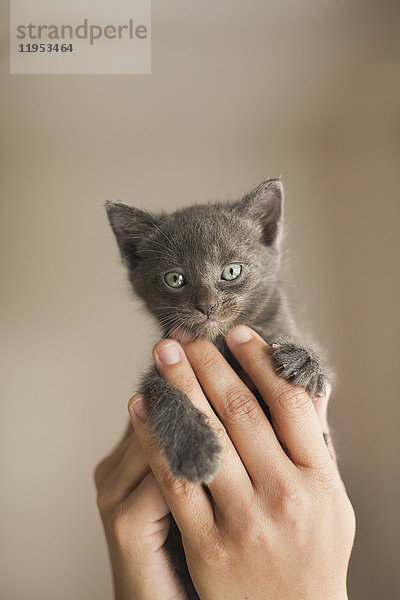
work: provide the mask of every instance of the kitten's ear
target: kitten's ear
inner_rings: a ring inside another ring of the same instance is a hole
[[[110,201],[106,201],[105,205],[109,221],[115,235],[120,251],[122,258],[127,261],[134,267],[140,260],[138,252],[152,230],[157,227],[154,217],[147,212],[125,203]]]
[[[243,214],[245,214],[260,225],[262,234],[262,242],[266,245],[272,245],[277,237],[280,227],[283,205],[283,186],[280,179],[270,179],[262,183],[239,202],[237,209]]]

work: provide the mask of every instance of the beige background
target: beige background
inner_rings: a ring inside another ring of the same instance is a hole
[[[398,305],[400,93],[398,32],[399,18],[398,1],[245,1],[153,1],[153,72],[151,76],[9,76],[8,71],[7,5],[3,4],[2,33],[2,183],[1,206],[2,284],[1,551],[0,596],[2,600],[105,600],[111,597],[111,582],[104,540],[96,508],[92,471],[95,464],[117,439],[126,421],[126,405],[139,375],[149,363],[151,346],[158,332],[132,299],[102,205],[105,198],[123,199],[157,211],[217,197],[233,199],[268,176],[282,175],[287,189],[288,248],[294,303],[327,349],[339,375],[330,411],[342,472],[358,516],[358,532],[351,566],[350,593],[352,600],[392,599],[399,595],[399,490]]]

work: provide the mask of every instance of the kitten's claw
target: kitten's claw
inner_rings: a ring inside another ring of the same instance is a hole
[[[283,377],[296,385],[304,388],[309,394],[313,398],[324,396],[326,392],[327,378],[326,374],[319,358],[314,351],[306,347],[300,346],[290,339],[277,342],[271,345],[272,348],[271,355],[276,371]]]

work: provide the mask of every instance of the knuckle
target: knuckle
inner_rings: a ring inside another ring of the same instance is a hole
[[[295,526],[302,522],[304,516],[308,510],[311,500],[309,496],[302,487],[294,480],[286,478],[287,479],[281,479],[278,484],[278,497],[279,511],[282,518],[293,526]]]
[[[343,521],[348,523],[347,529],[351,534],[353,538],[356,528],[356,516],[355,511],[348,496],[345,493],[344,510],[344,514],[345,516]],[[347,517],[347,521],[346,520]]]
[[[202,369],[207,372],[212,373],[219,369],[220,363],[220,356],[213,351],[213,349],[209,350],[202,355],[200,360]]]
[[[322,491],[329,492],[336,490],[339,486],[340,480],[339,476],[336,470],[331,464],[327,464],[318,468],[314,470],[314,477],[315,477],[319,487]]]
[[[96,465],[93,472],[93,475],[97,490],[104,481],[112,471],[119,453],[125,448],[128,448],[129,439],[127,439],[123,443],[118,445],[117,448],[102,458]]]
[[[215,419],[211,420],[210,418],[209,423],[210,427],[215,431],[219,439],[223,444],[223,446],[227,436],[227,431],[226,429],[221,422]]]
[[[103,519],[107,537],[112,539],[113,543],[119,548],[124,550],[128,548],[130,553],[136,560],[142,558],[144,553],[154,549],[152,537],[152,531],[148,529],[147,524],[144,520],[139,507],[126,506],[124,502],[114,506]]]
[[[100,484],[102,472],[102,467],[100,462],[99,464],[97,464],[94,470],[93,475],[94,481],[97,489],[98,489]]]
[[[244,539],[249,546],[255,553],[259,554],[264,554],[265,549],[269,548],[270,544],[270,540],[268,536],[266,528],[260,528],[258,523],[253,523],[245,529],[246,536]]]
[[[266,351],[267,347],[263,347],[258,349],[258,351],[254,352],[251,358],[252,367],[261,368],[270,368],[270,364],[268,355]]]
[[[284,382],[279,385],[275,392],[275,402],[280,411],[284,413],[287,416],[292,418],[297,416],[301,417],[309,413],[312,406],[310,397],[305,390],[299,387]]]
[[[132,537],[132,531],[136,529],[133,526],[133,514],[128,514],[124,507],[120,505],[116,505],[109,513],[107,519],[108,523],[108,527],[117,541],[118,543],[123,543],[129,538],[127,537]]]
[[[164,489],[169,493],[174,496],[178,498],[183,497],[187,497],[190,493],[191,489],[191,485],[185,478],[181,477],[175,477],[171,471],[169,465],[165,464],[160,470],[159,475],[161,484]]]
[[[104,458],[95,466],[93,474],[94,479],[97,490],[98,490],[101,485],[101,484],[104,479],[107,469],[107,458]]]
[[[201,543],[198,548],[198,557],[207,568],[215,568],[215,564],[226,564],[229,560],[229,551],[224,542],[223,537],[216,527],[213,525],[211,529],[203,535]]]
[[[264,516],[257,501],[253,498],[252,500],[243,500],[239,501],[239,510],[238,515],[235,520],[234,529],[234,535],[239,544],[245,543],[249,543],[249,547],[256,547],[264,540],[265,527],[260,526],[260,519],[262,520]]]
[[[109,499],[106,493],[101,489],[99,489],[96,500],[97,504],[97,506],[101,515],[104,515],[107,511],[109,507]]]
[[[223,413],[222,418],[243,422],[248,421],[255,422],[258,415],[258,405],[253,395],[249,392],[238,386],[239,387],[232,387],[227,391],[223,408]]]
[[[334,498],[336,494],[342,487],[340,476],[337,470],[333,464],[323,460],[321,460],[321,464],[319,466],[312,469],[312,478],[311,480],[317,492],[325,496]]]

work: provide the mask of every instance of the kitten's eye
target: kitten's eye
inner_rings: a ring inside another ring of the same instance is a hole
[[[169,272],[164,275],[164,279],[168,286],[169,286],[173,288],[179,288],[183,286],[186,282],[185,278],[184,277],[181,273],[175,272]]]
[[[221,279],[228,281],[231,281],[237,278],[240,274],[242,270],[242,266],[239,264],[237,264],[233,263],[235,264],[230,264],[226,266],[223,270],[221,274]]]

